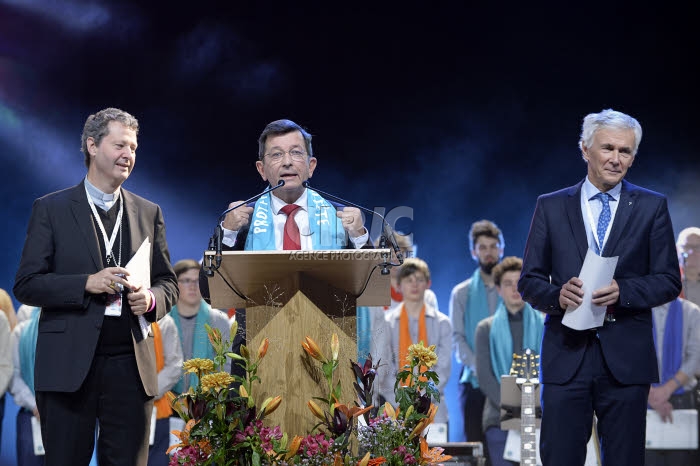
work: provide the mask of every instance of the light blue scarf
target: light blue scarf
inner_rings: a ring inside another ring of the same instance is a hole
[[[34,382],[34,369],[35,363],[36,345],[38,334],[38,327],[40,312],[40,308],[36,307],[32,311],[31,317],[26,326],[21,333],[19,343],[19,352],[20,372],[22,379],[30,389],[32,394],[35,395]]]
[[[357,344],[358,356],[358,364],[362,367],[370,351],[370,340],[372,331],[371,326],[370,308],[366,306],[357,306],[356,309]],[[377,354],[372,356],[376,358]]]
[[[495,311],[490,333],[490,351],[492,370],[499,384],[501,375],[508,375],[512,364],[513,354],[513,345],[508,316],[508,311],[502,302]],[[534,309],[526,302],[523,311],[523,348],[518,348],[519,353],[529,348],[535,355],[540,353],[544,324],[544,319],[540,312]]]
[[[193,336],[193,345],[192,358],[214,359],[214,350],[209,340],[205,325],[210,323],[210,306],[202,298],[196,318]],[[172,391],[178,394],[198,386],[198,377],[194,374],[189,374],[189,383],[188,387],[184,387],[184,374],[172,389]],[[183,341],[180,317],[178,312],[177,305],[171,308],[170,314],[176,325],[181,343]]]
[[[468,290],[468,296],[464,316],[464,328],[468,346],[474,353],[474,345],[475,331],[478,324],[481,320],[490,316],[486,287],[482,279],[479,266],[475,271],[472,275]],[[479,386],[475,371],[471,368],[465,366],[459,383],[470,383],[474,388],[478,388]],[[502,304],[502,300],[499,295],[498,301],[498,305]]]
[[[335,207],[314,191],[307,188],[307,209],[313,250],[342,249],[346,244],[346,234],[341,221],[337,218]],[[273,219],[274,215],[271,206],[271,194],[269,193],[260,198],[256,203],[252,217],[252,221],[245,245],[245,250],[276,250],[275,236]]]

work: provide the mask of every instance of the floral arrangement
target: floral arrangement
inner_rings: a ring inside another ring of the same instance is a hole
[[[339,341],[336,333],[331,337],[330,358],[326,357],[316,342],[307,336],[301,345],[307,355],[320,363],[328,391],[308,401],[307,406],[318,422],[307,436],[296,436],[290,441],[278,426],[267,426],[264,419],[279,406],[282,400],[279,396],[266,399],[257,407],[254,398],[258,367],[267,352],[269,342],[265,338],[253,358],[247,347],[241,346],[240,355],[225,351],[232,343],[222,341],[220,332],[207,326],[208,335],[216,353],[214,359],[190,359],[183,364],[184,371],[198,375],[198,387],[171,399],[174,409],[186,423],[184,430],[172,432],[180,438],[180,443],[171,447],[170,465],[205,465],[286,466],[307,465],[360,466],[413,464],[418,465],[435,464],[452,459],[439,448],[429,448],[424,433],[434,418],[437,408],[433,401],[439,402],[437,374],[429,369],[438,361],[433,346],[426,348],[422,342],[409,348],[407,363],[397,377],[395,391],[398,407],[386,402],[379,410],[372,405],[373,385],[379,363],[375,366],[370,355],[363,365],[349,361],[356,380],[354,386],[358,398],[352,403],[340,403],[341,387],[336,372],[339,367]],[[232,375],[221,371],[227,356],[245,370],[245,377]],[[234,322],[230,335],[236,335],[237,326]]]

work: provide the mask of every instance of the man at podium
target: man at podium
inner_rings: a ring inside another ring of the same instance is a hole
[[[256,168],[262,179],[277,188],[265,194],[252,205],[244,205],[229,212],[221,224],[223,232],[223,250],[307,250],[358,249],[371,246],[368,231],[364,226],[360,209],[353,207],[337,208],[318,193],[303,184],[312,176],[318,161],[313,155],[311,134],[291,120],[282,119],[270,122],[260,134],[258,157]],[[239,353],[240,345],[245,342],[245,309],[237,309],[236,316],[239,330],[233,341],[232,351]],[[209,298],[208,282],[203,278],[200,283],[205,300]],[[229,204],[229,208],[243,203],[245,201],[236,201]],[[240,367],[234,364],[231,372],[241,372]]]
[[[282,119],[269,123],[259,137],[259,150],[256,168],[262,179],[274,187],[282,180],[284,185],[261,197],[254,206],[244,205],[228,213],[222,223],[224,245],[234,250],[311,250],[353,248],[361,248],[368,243],[369,234],[363,223],[360,210],[354,207],[345,207],[340,211],[313,190],[304,186],[304,182],[311,178],[318,161],[312,154],[312,135],[291,120]],[[240,204],[244,201],[234,201],[228,207]]]

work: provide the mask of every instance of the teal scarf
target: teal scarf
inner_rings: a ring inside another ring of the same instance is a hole
[[[346,243],[346,234],[341,221],[337,218],[335,207],[314,191],[307,188],[307,209],[313,250],[336,249],[342,249]],[[245,245],[245,250],[276,250],[275,236],[273,219],[274,215],[271,206],[271,194],[269,193],[260,198],[256,203],[252,217],[252,221]]]
[[[357,344],[358,356],[358,364],[362,367],[370,351],[370,340],[372,331],[371,326],[370,308],[366,306],[357,306],[356,309]],[[378,355],[374,355],[375,359]]]
[[[490,332],[490,351],[492,370],[499,384],[501,375],[509,375],[514,351],[507,310],[502,302],[495,312]],[[519,348],[518,353],[530,348],[536,354],[540,353],[544,324],[544,319],[540,312],[534,309],[526,302],[523,311],[523,348]]]
[[[472,275],[468,290],[468,294],[464,316],[464,328],[468,346],[474,353],[474,345],[475,331],[478,324],[481,320],[490,316],[486,288],[481,276],[480,267],[477,268]],[[475,371],[471,368],[465,366],[459,383],[470,383],[474,388],[478,388],[479,386]],[[498,305],[502,304],[502,300],[499,296],[498,301]]]
[[[36,345],[38,334],[38,327],[40,312],[40,308],[36,307],[32,311],[32,313],[27,325],[22,331],[19,341],[19,352],[20,372],[22,379],[30,389],[33,395],[35,394],[34,383],[34,369],[35,363]]]
[[[209,312],[210,314],[210,307],[202,298],[196,318],[193,336],[193,345],[192,358],[214,359],[214,350],[209,340],[205,325],[210,323]],[[199,382],[198,377],[194,374],[189,374],[189,382],[188,387],[184,387],[184,374],[173,388],[173,392],[179,394],[192,388],[196,388]],[[176,304],[169,313],[176,324],[181,343],[183,341],[180,317],[178,311]]]

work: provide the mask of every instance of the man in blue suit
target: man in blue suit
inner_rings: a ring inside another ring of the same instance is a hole
[[[547,313],[541,353],[542,408],[541,455],[544,466],[583,466],[586,455],[586,444],[591,435],[594,412],[597,417],[604,466],[638,466],[644,463],[646,408],[650,384],[659,380],[653,337],[651,308],[677,298],[681,284],[673,230],[665,196],[629,183],[623,179],[635,158],[642,134],[640,123],[629,115],[609,109],[584,117],[579,145],[587,168],[587,177],[576,185],[538,198],[526,246],[523,269],[518,287],[524,299],[537,309]],[[581,305],[586,284],[577,278],[589,247],[602,256],[619,256],[612,284],[593,291],[591,303],[607,307],[608,313],[603,326],[578,332],[561,323],[566,308]]]

